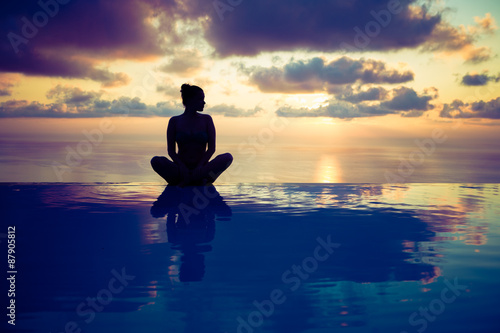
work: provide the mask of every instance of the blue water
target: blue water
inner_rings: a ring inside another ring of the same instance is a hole
[[[8,283],[2,278],[2,327],[15,332],[155,332],[409,332],[500,332],[500,203],[499,184],[409,184],[405,185],[293,184],[254,184],[178,189],[148,183],[94,184],[27,184],[5,183],[0,186],[2,200],[0,242],[2,257],[2,276],[7,275],[6,258],[9,225],[15,227],[15,327],[7,323],[6,311]]]

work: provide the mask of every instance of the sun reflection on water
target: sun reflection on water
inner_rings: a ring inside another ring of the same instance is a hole
[[[340,167],[337,158],[333,155],[327,155],[322,155],[317,163],[315,176],[314,178],[314,182],[319,183],[338,183],[342,182]]]

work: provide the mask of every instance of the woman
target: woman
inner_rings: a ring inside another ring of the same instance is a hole
[[[172,161],[162,156],[154,156],[151,161],[152,168],[171,185],[185,186],[190,185],[203,185],[213,183],[223,171],[229,167],[233,159],[230,153],[221,154],[209,162],[216,149],[216,134],[214,124],[210,115],[197,113],[203,111],[205,103],[203,90],[198,86],[183,84],[181,88],[181,96],[185,110],[183,114],[171,117],[167,129],[167,149]]]

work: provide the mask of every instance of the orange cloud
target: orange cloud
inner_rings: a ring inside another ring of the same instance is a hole
[[[489,60],[493,55],[490,47],[481,46],[481,47],[474,45],[484,34],[492,34],[497,29],[494,18],[488,12],[484,18],[474,17],[476,24],[472,26],[467,26],[462,25],[455,27],[442,20],[434,29],[431,36],[424,46],[423,50],[436,52],[438,56],[460,56],[468,62],[473,63],[478,63]]]

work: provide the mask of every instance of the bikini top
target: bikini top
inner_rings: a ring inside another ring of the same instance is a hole
[[[195,143],[206,144],[208,141],[208,136],[206,132],[202,131],[200,132],[189,133],[185,132],[177,132],[176,135],[176,141],[181,144],[186,143]]]

